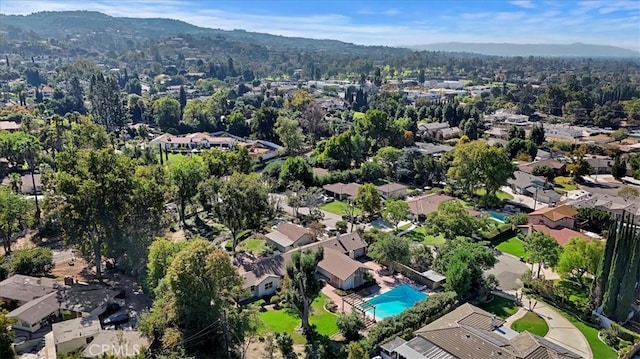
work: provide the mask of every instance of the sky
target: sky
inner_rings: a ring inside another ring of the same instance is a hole
[[[339,0],[305,1],[284,0],[276,1],[262,0],[244,1],[185,0],[63,1],[1,0],[0,13],[25,15],[37,11],[93,10],[116,16],[149,18],[156,17],[179,19],[198,26],[229,30],[236,29],[287,36],[295,36],[322,39],[334,39],[358,44],[399,46],[406,45],[421,45],[442,42],[544,43],[561,44],[579,43],[610,45],[640,50],[640,0],[512,0],[406,0],[384,1],[380,0],[358,1]]]

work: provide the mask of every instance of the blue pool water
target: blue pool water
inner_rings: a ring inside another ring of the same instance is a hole
[[[376,296],[368,300],[369,303],[375,305],[375,316],[377,319],[381,319],[399,314],[408,308],[413,307],[416,302],[427,299],[428,295],[417,290],[408,285],[404,284],[389,291]],[[374,312],[371,308],[368,312]]]
[[[489,216],[495,220],[502,222],[504,222],[506,217],[506,214],[492,211],[489,211]]]

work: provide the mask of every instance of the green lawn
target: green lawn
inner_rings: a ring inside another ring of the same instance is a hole
[[[618,357],[617,352],[603,342],[598,337],[599,330],[580,321],[568,313],[554,307],[547,303],[544,303],[555,310],[560,313],[574,325],[586,338],[592,351],[594,358],[603,359],[614,359]]]
[[[363,118],[364,118],[365,114],[366,113],[362,112],[355,111],[353,114],[353,119],[356,120]]]
[[[410,227],[411,227],[412,224],[411,223],[407,223],[398,227],[398,230],[402,231],[406,230]]]
[[[518,311],[518,307],[516,306],[514,301],[498,296],[494,296],[493,300],[491,302],[480,304],[479,307],[484,310],[494,314],[499,317],[503,319],[507,318],[514,314]]]
[[[514,331],[519,332],[527,331],[534,334],[544,337],[548,332],[549,328],[545,320],[535,313],[531,312],[527,312],[523,317],[517,320],[512,323],[511,327]]]
[[[198,154],[189,154],[173,153],[169,153],[168,156],[168,160],[163,155],[163,160],[165,165],[169,165],[169,166],[178,164],[191,156],[194,157],[200,158],[202,157]],[[159,153],[157,156],[158,161],[160,161]]]
[[[496,246],[499,251],[513,255],[517,257],[521,257],[527,259],[530,255],[524,250],[523,246],[523,242],[516,236],[514,236],[505,241],[502,242]]]
[[[446,241],[443,236],[433,236],[427,235],[424,227],[422,225],[403,235],[407,238],[413,241],[417,242],[421,242],[425,244],[437,246],[443,245]]]
[[[554,179],[554,181],[555,185],[558,190],[566,192],[567,191],[579,189],[578,188],[573,181],[573,177],[559,176]]]
[[[508,193],[498,190],[496,193],[496,197],[500,200],[512,200],[514,197]],[[475,191],[475,192],[478,196],[482,197],[486,196],[486,189],[484,188],[480,188]]]
[[[266,241],[262,239],[250,238],[245,240],[238,245],[238,250],[243,250],[247,252],[250,252],[257,255],[262,254],[267,247],[266,245]]]
[[[334,200],[334,201],[326,203],[321,206],[320,205],[320,209],[341,216],[345,214],[344,209],[347,205],[343,202],[342,201]],[[356,216],[357,215],[361,214],[363,212],[358,208],[356,207],[354,212]]]
[[[266,332],[283,333],[287,333],[291,335],[295,344],[305,344],[306,342],[300,331],[295,329],[300,327],[301,323],[301,319],[296,315],[284,309],[278,310],[270,310],[259,314],[266,327],[262,330]],[[329,336],[336,334],[338,330],[336,323],[337,315],[329,312],[324,309],[324,304],[327,298],[323,293],[312,304],[313,313],[310,318],[310,323],[315,325],[319,334]]]

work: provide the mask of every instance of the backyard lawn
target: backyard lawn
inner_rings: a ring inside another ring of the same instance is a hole
[[[243,250],[246,252],[250,252],[256,255],[262,254],[267,248],[266,241],[262,239],[250,238],[245,240],[238,245],[238,250]]]
[[[579,189],[578,188],[573,181],[573,177],[559,176],[554,179],[555,187],[556,192],[563,193],[564,193],[568,191]]]
[[[496,246],[496,249],[502,252],[510,254],[520,258],[524,258],[526,259],[530,257],[529,253],[525,252],[523,247],[523,243],[516,235],[502,242]]]
[[[618,357],[617,352],[603,342],[598,337],[599,330],[580,321],[573,316],[547,303],[544,303],[563,315],[567,319],[585,336],[591,349],[593,354],[593,358],[604,359],[614,359]]]
[[[165,165],[175,165],[181,162],[182,162],[191,156],[200,158],[201,156],[198,154],[189,154],[173,153],[169,153],[168,157],[168,161],[163,155],[163,160]],[[158,164],[160,160],[159,154],[157,156]]]
[[[497,198],[500,200],[512,200],[514,197],[508,193],[498,190],[496,193]],[[486,194],[486,189],[484,188],[478,188],[475,193],[479,196],[483,198]]]
[[[337,200],[330,202],[326,203],[321,206],[320,205],[320,209],[340,216],[344,215],[344,209],[347,205],[343,202]],[[356,215],[358,215],[362,213],[360,209],[356,207],[354,213]]]
[[[492,313],[501,318],[504,319],[514,314],[518,311],[518,308],[512,300],[497,296],[495,296],[491,302],[485,303],[478,305],[480,308]]]
[[[527,312],[523,317],[517,320],[512,323],[511,328],[512,329],[517,332],[529,331],[530,333],[535,334],[542,337],[548,334],[549,328],[545,320],[535,313],[531,312]]]
[[[279,310],[269,310],[259,314],[266,327],[262,331],[277,333],[287,333],[291,335],[295,344],[304,344],[306,341],[302,335],[300,330],[296,330],[301,326],[301,319],[295,314],[284,308]],[[328,297],[323,294],[312,303],[313,313],[310,318],[310,323],[315,325],[319,334],[329,336],[337,333],[338,329],[336,323],[337,315],[329,312],[324,309],[324,304]]]
[[[433,236],[427,235],[424,227],[422,225],[403,235],[407,238],[413,241],[417,242],[421,242],[425,244],[437,246],[443,245],[446,241],[443,236]]]

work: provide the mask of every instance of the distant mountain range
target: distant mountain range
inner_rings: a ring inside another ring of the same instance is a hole
[[[10,39],[33,40],[40,38],[52,38],[67,42],[72,39],[75,45],[90,50],[114,50],[132,47],[150,40],[160,40],[183,34],[201,37],[208,37],[242,46],[262,46],[271,51],[295,51],[328,52],[335,54],[348,54],[380,59],[386,56],[408,56],[413,51],[420,50],[501,56],[581,57],[596,57],[639,58],[640,52],[612,46],[583,44],[579,43],[567,45],[536,44],[462,43],[453,42],[399,47],[377,46],[365,46],[334,40],[323,40],[282,36],[238,30],[230,31],[196,26],[179,20],[160,18],[139,18],[113,17],[99,12],[89,11],[63,11],[61,12],[40,12],[27,15],[8,15],[0,14],[0,36]]]
[[[364,46],[333,40],[323,40],[283,36],[237,30],[230,31],[196,26],[179,20],[163,18],[141,18],[113,17],[96,11],[63,11],[59,12],[40,12],[27,15],[8,15],[0,14],[0,33],[4,32],[9,39],[19,37],[27,40],[32,33],[43,38],[63,40],[75,39],[76,44],[88,47],[115,49],[121,46],[132,47],[132,43],[143,43],[149,40],[160,40],[184,34],[188,34],[197,37],[208,37],[238,44],[247,44],[264,46],[271,50],[290,50],[357,54],[362,56],[409,55],[412,51],[405,48],[382,46]]]
[[[570,44],[523,44],[501,43],[470,43],[448,42],[446,43],[437,43],[425,45],[406,46],[411,49],[420,50],[450,52],[473,53],[494,56],[529,56],[552,57],[616,57],[621,58],[640,57],[640,52],[618,47],[605,45],[595,45],[578,43]]]

